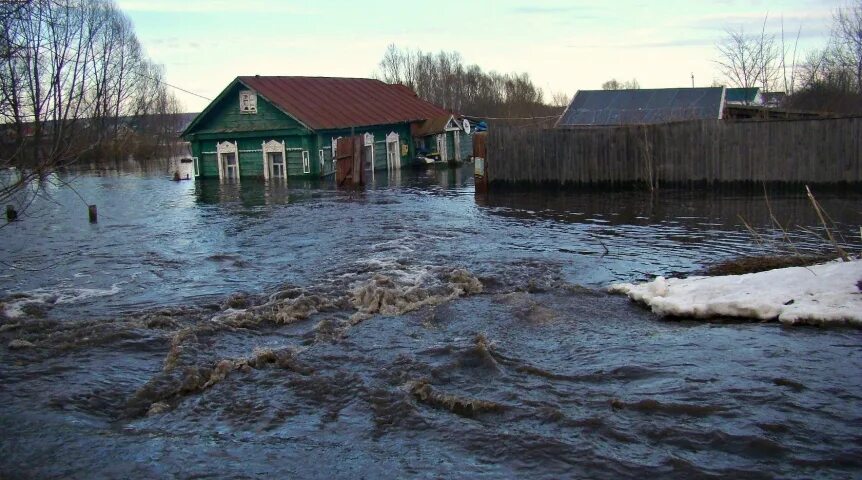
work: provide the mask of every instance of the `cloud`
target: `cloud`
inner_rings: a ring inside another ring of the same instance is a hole
[[[715,43],[715,39],[703,38],[698,39],[685,39],[645,42],[612,43],[604,44],[567,44],[566,47],[571,48],[598,49],[628,49],[651,48],[681,48],[711,46]]]
[[[571,6],[565,7],[536,6],[533,5],[529,6],[522,6],[511,9],[512,12],[518,14],[530,14],[553,15],[575,11],[579,8]]]
[[[226,0],[117,0],[118,5],[123,11],[132,12],[175,13],[220,13],[235,12],[252,13],[256,12],[269,14],[280,13],[309,13],[313,8],[306,5],[294,4],[287,2],[270,3],[263,0],[245,0],[241,2]]]
[[[685,23],[690,27],[696,29],[716,30],[737,29],[741,27],[747,30],[752,29],[760,30],[766,18],[767,29],[772,30],[779,27],[783,21],[786,30],[802,25],[803,29],[810,28],[818,29],[822,25],[831,21],[832,13],[828,10],[818,10],[820,11],[772,12],[721,14],[704,15],[694,18],[686,19]]]

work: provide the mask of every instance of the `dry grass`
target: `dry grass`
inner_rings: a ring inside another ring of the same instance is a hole
[[[723,261],[709,267],[703,272],[707,275],[738,275],[750,273],[755,273],[774,269],[792,267],[803,267],[831,261],[836,259],[835,254],[820,254],[818,255],[783,255],[748,257],[744,257]]]

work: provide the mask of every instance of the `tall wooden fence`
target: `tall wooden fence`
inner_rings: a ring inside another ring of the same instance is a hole
[[[857,183],[862,182],[862,118],[732,122],[714,120],[656,125],[597,128],[560,129],[503,126],[499,125],[490,128],[487,142],[487,172],[490,182],[619,185],[643,184],[648,185],[707,183]]]

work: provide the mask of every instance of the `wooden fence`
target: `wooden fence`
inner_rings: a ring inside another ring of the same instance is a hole
[[[862,118],[771,121],[728,121],[714,120],[656,125],[597,128],[560,129],[492,125],[487,140],[487,173],[490,183],[546,183],[580,185],[624,185],[641,184],[654,187],[665,185],[740,183],[837,184],[862,182]]]

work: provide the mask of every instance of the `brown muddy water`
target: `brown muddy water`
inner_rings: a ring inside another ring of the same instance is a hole
[[[0,272],[0,478],[504,478],[508,477],[673,478],[845,478],[862,476],[862,331],[845,329],[787,328],[774,324],[664,320],[602,289],[610,282],[696,272],[715,260],[774,251],[783,235],[773,229],[761,194],[681,192],[552,193],[508,192],[475,199],[468,170],[404,172],[359,192],[339,191],[327,183],[284,186],[245,181],[240,185],[167,181],[165,177],[108,173],[75,177],[76,192],[99,207],[99,224],[86,223],[86,207],[73,191],[58,190],[35,202],[23,220],[1,228],[3,266]],[[801,252],[822,250],[816,218],[802,194],[772,191],[771,206]],[[817,194],[848,243],[859,245],[860,193]],[[740,216],[761,233],[758,242],[744,229]]]

